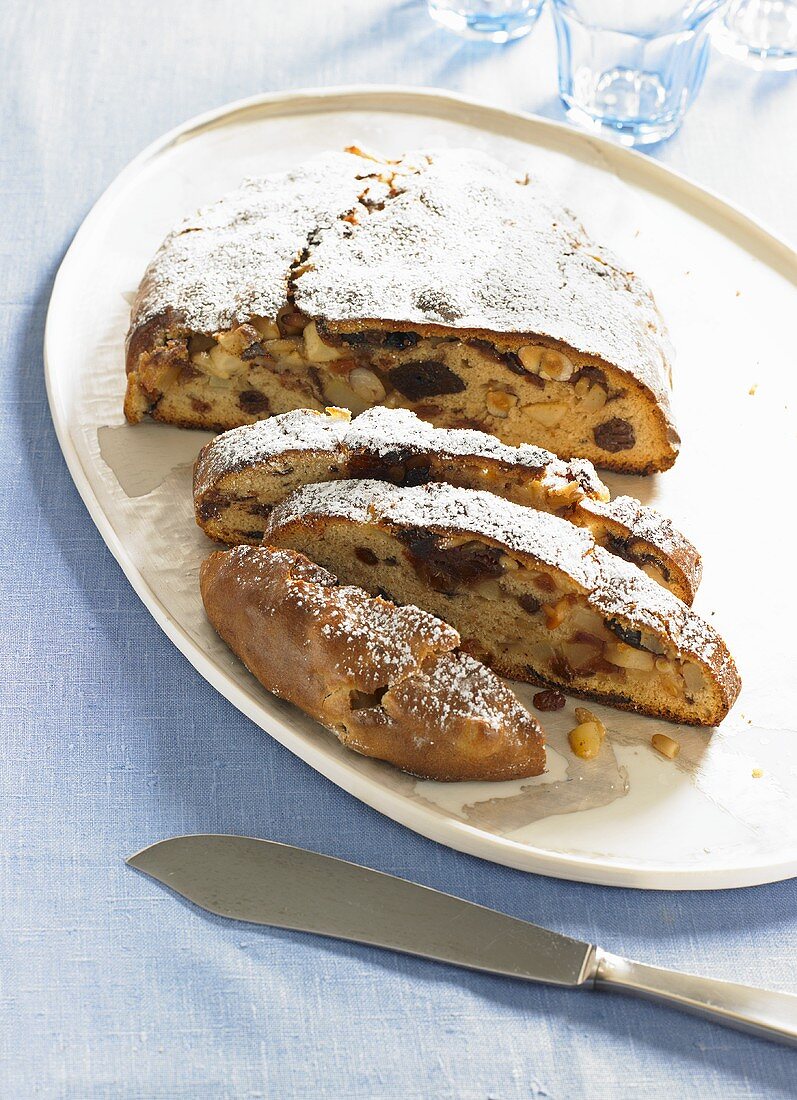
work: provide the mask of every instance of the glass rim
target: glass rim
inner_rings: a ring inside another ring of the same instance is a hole
[[[690,4],[683,4],[681,14],[676,9],[671,12],[669,23],[665,20],[650,29],[643,28],[645,17],[640,13],[638,22],[634,24],[634,16],[629,16],[628,25],[623,26],[609,20],[599,22],[585,18],[583,13],[578,10],[580,0],[550,0],[555,19],[564,14],[587,30],[599,33],[615,33],[642,40],[653,40],[696,30],[726,6],[729,0],[697,0]],[[595,9],[595,19],[600,19],[604,15],[599,0],[592,0],[592,5]]]

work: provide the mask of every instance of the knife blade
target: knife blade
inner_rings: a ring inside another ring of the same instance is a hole
[[[763,990],[730,982],[684,974],[622,958],[593,945],[421,885],[346,861],[285,844],[242,836],[203,834],[160,840],[125,861],[202,908],[222,917],[364,943],[476,970],[554,985],[619,991],[668,1002],[686,1010],[775,1041],[797,1045],[797,995]]]

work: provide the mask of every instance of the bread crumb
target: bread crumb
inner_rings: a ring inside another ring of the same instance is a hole
[[[755,383],[749,388],[748,393],[750,395],[755,395],[756,392],[759,384]]]
[[[752,771],[752,778],[757,779],[762,778],[764,773],[763,774],[763,769],[759,768],[754,768]]]
[[[742,291],[738,290],[735,293],[736,298],[741,296],[741,292]]]

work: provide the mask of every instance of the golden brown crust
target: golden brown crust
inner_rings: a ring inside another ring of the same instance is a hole
[[[544,746],[538,724],[519,704],[508,687],[475,659],[457,651],[459,636],[452,628],[417,608],[397,606],[355,588],[339,586],[334,575],[292,551],[240,546],[228,552],[217,552],[203,563],[200,574],[201,591],[208,617],[222,638],[267,689],[295,704],[335,733],[342,743],[361,754],[383,759],[412,774],[438,780],[503,780],[541,774],[545,765]]]

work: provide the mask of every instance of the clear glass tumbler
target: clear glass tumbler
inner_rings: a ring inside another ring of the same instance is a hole
[[[648,144],[666,139],[678,129],[703,80],[709,48],[708,26],[716,12],[725,6],[724,0],[553,0],[558,45],[559,89],[569,118],[581,125],[606,134],[627,145]]]
[[[530,31],[538,19],[545,0],[428,0],[429,15],[440,25],[465,37],[501,43],[522,37]]]
[[[713,38],[714,43],[723,53],[746,63],[755,69],[783,71],[797,69],[797,0],[732,0],[723,18],[717,24]]]

